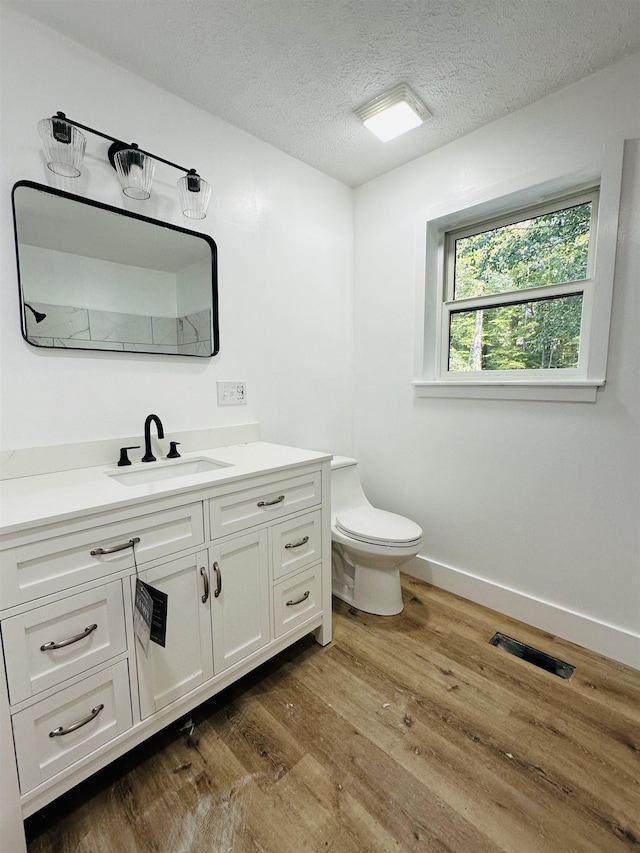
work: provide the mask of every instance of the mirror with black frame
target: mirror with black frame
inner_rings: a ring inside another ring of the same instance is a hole
[[[217,250],[212,237],[125,211],[29,181],[20,181],[13,187],[13,207],[23,338],[36,347],[166,354],[211,357],[219,351],[217,303]]]

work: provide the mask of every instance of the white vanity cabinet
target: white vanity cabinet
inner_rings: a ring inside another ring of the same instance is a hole
[[[329,521],[329,456],[280,447],[277,466],[231,464],[221,476],[193,478],[185,489],[130,491],[135,498],[126,504],[127,486],[121,486],[119,505],[4,531],[0,551],[0,630],[5,666],[5,681],[0,693],[2,736],[15,744],[15,765],[0,767],[0,786],[11,793],[23,819],[108,763],[311,631],[322,646],[331,640],[330,534]],[[151,642],[146,652],[133,630],[136,579],[143,581],[168,596],[165,646]],[[251,459],[260,459],[261,443],[246,450]],[[12,797],[4,798],[0,809],[9,809]],[[265,445],[268,459],[277,446]],[[289,449],[295,462],[286,465]]]

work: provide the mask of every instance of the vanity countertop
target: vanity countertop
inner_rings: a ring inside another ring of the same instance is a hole
[[[88,467],[22,477],[0,481],[0,532],[5,534],[18,532],[37,524],[45,524],[126,506],[229,483],[248,477],[274,473],[282,469],[302,466],[331,459],[331,455],[262,441],[246,443],[184,453],[173,463],[164,459],[154,463],[135,463],[128,467],[118,467],[114,464]],[[110,475],[146,470],[157,464],[167,465],[184,463],[195,459],[208,459],[224,463],[225,467],[156,481],[131,485],[119,482]]]

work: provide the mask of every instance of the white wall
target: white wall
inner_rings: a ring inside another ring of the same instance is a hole
[[[182,431],[259,420],[264,439],[341,452],[352,451],[352,370],[353,193],[349,188],[175,97],[33,21],[3,7],[1,40],[0,313],[0,357],[2,386],[1,441],[4,449],[96,440],[140,434],[146,414],[156,411],[173,438]],[[217,241],[219,260],[220,355],[212,359],[38,350],[21,339],[11,206],[11,186],[20,179],[33,180],[211,235]],[[179,172],[157,164],[154,197],[147,203],[125,198],[105,157],[108,143],[89,134],[83,176],[75,180],[58,178],[45,167],[36,127],[38,120],[59,111],[111,135],[133,141],[167,159],[195,167],[213,185],[209,216],[200,223],[184,219],[179,210],[176,186]],[[248,406],[217,408],[216,379],[247,380]]]
[[[176,293],[176,311],[175,316],[179,317],[207,309],[210,304],[210,287],[204,288],[203,283],[209,281],[211,265],[211,259],[209,257],[183,268],[176,275],[177,286]]]
[[[361,461],[365,488],[376,503],[414,518],[424,528],[423,560],[414,562],[412,570],[441,585],[640,667],[640,607],[639,512],[640,378],[640,290],[638,286],[640,217],[640,120],[637,97],[640,81],[639,55],[625,61],[356,189],[355,358],[355,451]],[[415,399],[412,392],[415,288],[423,288],[425,222],[443,213],[535,183],[541,178],[577,172],[600,159],[603,142],[635,137],[626,145],[607,384],[594,403],[551,403],[486,400]]]
[[[158,270],[149,270],[35,246],[22,245],[20,249],[20,266],[22,287],[25,301],[81,307],[95,310],[147,315],[150,303],[154,306],[154,316],[177,317],[177,293],[176,274]]]

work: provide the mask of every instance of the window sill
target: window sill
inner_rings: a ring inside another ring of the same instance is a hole
[[[415,390],[415,396],[419,398],[489,399],[561,402],[595,402],[597,397],[597,389],[604,385],[604,381],[592,380],[546,382],[533,380],[507,381],[456,381],[438,380],[432,381],[416,380],[412,382]]]

